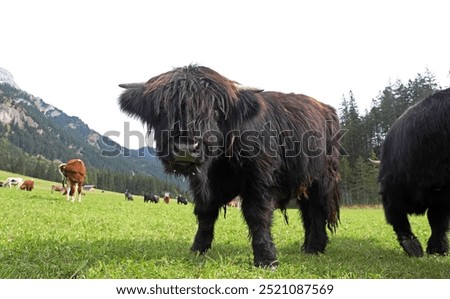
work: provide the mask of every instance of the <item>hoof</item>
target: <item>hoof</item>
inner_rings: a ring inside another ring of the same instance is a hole
[[[206,253],[211,247],[212,246],[201,246],[197,244],[195,244],[191,247],[191,251],[200,255],[202,255]]]
[[[278,260],[275,260],[270,262],[266,261],[255,261],[255,266],[258,267],[268,270],[275,271],[277,268],[279,264]]]
[[[405,252],[411,257],[420,257],[424,255],[423,250],[421,245],[417,238],[413,236],[414,237],[412,237],[408,239],[406,238],[402,240],[400,240],[400,243]]]
[[[321,246],[320,245],[320,249],[318,246],[316,247],[309,245],[305,245],[301,246],[301,251],[302,251],[308,254],[323,254],[325,252],[325,248]]]
[[[449,244],[448,239],[446,235],[440,236],[432,235],[428,240],[426,252],[429,254],[442,255],[447,255],[449,250]]]
[[[426,252],[427,250],[427,254],[442,255],[444,256],[448,254],[448,249],[442,248],[433,248],[429,246],[428,245]]]
[[[324,252],[324,251],[312,249],[313,248],[303,248],[303,252],[305,252],[307,254],[316,255],[323,254]]]

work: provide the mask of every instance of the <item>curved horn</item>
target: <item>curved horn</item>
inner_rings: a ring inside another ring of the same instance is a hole
[[[262,89],[254,87],[242,85],[237,82],[234,82],[235,87],[240,91],[249,91],[258,92],[262,92],[265,90],[263,89]]]
[[[378,160],[373,160],[369,158],[368,159],[373,165],[378,166],[380,165],[380,161]]]
[[[137,88],[144,87],[146,82],[142,82],[138,83],[129,83],[119,84],[119,87],[126,89]]]

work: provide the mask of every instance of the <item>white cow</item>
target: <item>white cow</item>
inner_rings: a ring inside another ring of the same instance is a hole
[[[16,186],[17,190],[19,187],[23,182],[23,178],[17,177],[10,177],[8,178],[7,178],[3,185],[4,187],[8,187],[11,188],[12,186]]]

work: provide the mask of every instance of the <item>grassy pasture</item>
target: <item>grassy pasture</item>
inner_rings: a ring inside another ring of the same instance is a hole
[[[217,223],[214,246],[205,256],[198,256],[188,251],[197,228],[192,205],[179,205],[173,200],[168,205],[161,202],[157,204],[144,203],[142,196],[134,196],[134,202],[125,202],[123,194],[96,191],[87,193],[82,203],[67,203],[64,196],[50,193],[51,182],[35,179],[35,189],[31,192],[4,188],[0,188],[0,278],[226,278],[446,278],[450,278],[450,256],[427,256],[420,258],[408,258],[398,245],[391,227],[385,224],[382,208],[342,208],[341,223],[336,235],[330,236],[330,241],[325,254],[313,256],[302,253],[299,248],[304,238],[298,211],[288,210],[290,225],[285,224],[281,213],[275,212],[273,234],[277,248],[280,265],[276,272],[255,268],[252,264],[252,253],[246,226],[238,209],[229,207],[225,220],[222,214]],[[411,217],[413,229],[424,246],[430,233],[426,217]],[[16,175],[0,171],[0,180]]]

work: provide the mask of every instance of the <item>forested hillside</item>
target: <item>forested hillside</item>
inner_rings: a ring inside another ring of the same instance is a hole
[[[43,100],[13,86],[9,83],[0,83],[0,169],[38,178],[56,181],[60,181],[60,175],[56,169],[59,164],[73,158],[80,158],[84,160],[88,169],[88,176],[86,184],[95,184],[97,188],[121,192],[128,188],[133,193],[170,191],[174,194],[181,192],[185,193],[185,184],[181,179],[166,175],[159,160],[152,154],[142,155],[144,149],[136,150],[130,150],[123,147],[106,137],[92,130],[76,116],[69,116],[57,108],[47,104]]]

